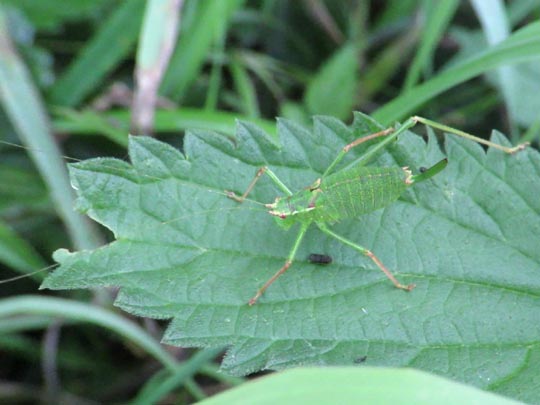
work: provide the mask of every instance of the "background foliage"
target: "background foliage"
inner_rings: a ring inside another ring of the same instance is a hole
[[[540,55],[540,26],[534,21],[540,10],[535,1],[494,2],[487,11],[479,1],[443,1],[436,7],[430,1],[205,1],[183,2],[177,42],[161,82],[153,132],[189,153],[188,157],[199,156],[200,177],[227,171],[229,178],[242,183],[241,173],[211,165],[211,151],[223,149],[228,141],[207,133],[211,130],[233,137],[236,119],[256,124],[276,137],[275,115],[290,119],[298,124],[280,124],[294,137],[303,137],[299,124],[311,127],[313,114],[330,115],[350,123],[353,109],[368,112],[385,125],[416,113],[486,136],[496,127],[509,135],[513,143],[536,140],[540,125],[537,59]],[[92,249],[113,237],[72,211],[73,199],[61,155],[77,160],[98,156],[126,157],[129,131],[134,67],[158,64],[141,44],[152,44],[157,34],[142,24],[164,24],[168,14],[154,14],[143,0],[61,2],[54,0],[32,2],[4,0],[1,10],[0,29],[1,160],[0,165],[0,259],[3,278],[24,274],[51,264],[51,253],[58,248]],[[167,323],[131,318],[112,306],[114,290],[35,292],[44,273],[1,286],[0,314],[1,398],[38,398],[105,401],[137,399],[142,404],[168,397],[187,402],[202,398],[218,388],[243,382],[218,372],[214,360],[221,347],[196,351],[158,345]],[[539,160],[532,150],[513,160],[492,153],[477,167],[467,166],[483,153],[476,145],[451,141],[446,150],[459,163],[464,154],[471,155],[438,181],[440,185],[457,184],[476,206],[456,207],[480,212],[472,226],[493,233],[504,223],[499,239],[509,248],[507,254],[471,256],[488,263],[471,277],[497,289],[456,288],[461,298],[451,300],[437,287],[421,297],[426,308],[438,303],[445,315],[421,318],[425,337],[436,330],[442,343],[454,345],[443,350],[431,340],[416,343],[431,345],[423,357],[402,356],[400,362],[374,362],[418,367],[459,379],[527,402],[539,402],[537,374],[538,332],[534,322],[538,292],[538,259],[535,254]],[[237,372],[302,363],[339,363],[328,349],[320,345],[312,362],[305,362],[306,348],[298,347],[283,351],[285,358],[243,365]],[[331,132],[319,128],[314,142],[328,149],[309,147],[294,151],[313,163],[327,161],[335,152]],[[384,159],[420,161],[438,150],[418,140],[407,141]],[[267,218],[253,208],[249,221],[227,214],[225,218],[246,228],[245,233],[233,236],[234,243],[255,239]],[[459,219],[461,214],[433,191],[421,189],[407,198]],[[323,284],[338,272],[350,278],[356,260],[338,252],[336,268],[309,269]],[[120,305],[140,314],[164,318],[164,310],[151,313],[143,298],[121,292]],[[406,311],[406,302],[391,291],[385,308],[373,311],[372,316]],[[247,275],[222,294],[241,305]],[[180,156],[151,142],[151,150],[171,165]],[[396,338],[392,319],[364,325],[388,326],[382,346]],[[124,176],[129,165],[102,160],[103,166]],[[436,258],[456,268],[459,256],[446,255],[444,248]],[[358,358],[376,353],[376,343],[368,338]],[[201,341],[170,335],[166,338],[173,343],[201,345]],[[94,182],[83,176],[89,165],[74,168],[76,182]],[[129,153],[146,153],[146,141],[133,141]],[[472,335],[452,340],[448,325]],[[255,167],[254,156],[240,150],[238,158]],[[345,134],[345,127],[324,118],[334,132]],[[248,138],[258,131],[249,123],[240,127]],[[492,368],[501,371],[493,380],[481,380]],[[161,176],[152,165],[144,174],[147,179]],[[268,202],[271,192],[263,187],[258,200]],[[504,276],[507,268],[517,269],[518,279]],[[321,241],[315,237],[305,248],[318,249]],[[303,186],[301,179],[283,172],[293,184]],[[198,130],[184,140],[180,135],[186,128]],[[302,278],[303,263],[289,276]],[[502,269],[487,276],[482,270],[496,266]],[[379,213],[365,220],[376,228]],[[383,304],[387,296],[373,292],[373,298]],[[448,234],[448,244],[460,239],[459,234]],[[421,249],[423,242],[396,250]],[[262,350],[244,341],[243,350]],[[232,369],[239,366],[231,361],[232,351],[225,362]],[[219,338],[213,344],[228,344],[233,341]],[[269,260],[268,268],[275,268],[279,260]],[[273,243],[259,249],[272,253]],[[429,227],[436,241],[438,227]],[[483,332],[493,326],[487,342]],[[471,375],[451,373],[461,368]],[[375,235],[361,233],[367,242]],[[139,278],[128,278],[135,288]],[[343,318],[354,307],[344,307]],[[395,223],[384,232],[393,233]],[[537,263],[535,270],[525,260]]]

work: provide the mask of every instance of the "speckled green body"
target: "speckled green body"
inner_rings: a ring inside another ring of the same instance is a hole
[[[507,153],[513,153],[525,148],[526,143],[510,148],[501,146],[447,126],[419,117],[412,117],[396,128],[389,128],[360,137],[345,145],[326,169],[321,177],[305,189],[293,194],[269,167],[264,166],[260,168],[242,196],[227,190],[227,196],[239,202],[243,202],[261,176],[266,173],[287,196],[277,198],[272,204],[266,204],[270,214],[276,217],[276,221],[282,226],[287,228],[294,224],[299,223],[297,236],[283,266],[259,288],[257,292],[249,301],[249,305],[254,305],[272,283],[278,279],[291,266],[302,241],[312,222],[325,234],[354,249],[369,258],[397,288],[410,292],[416,284],[402,284],[372,251],[334,232],[328,227],[327,223],[360,216],[387,206],[397,200],[408,186],[431,178],[445,168],[448,162],[445,158],[414,176],[407,167],[400,168],[388,167],[379,168],[363,166],[370,160],[377,156],[378,152],[395,140],[399,135],[419,122],[434,128],[440,129],[477,142],[501,149]],[[340,162],[351,149],[371,140],[385,137],[370,148],[355,162],[355,166],[335,172]]]
[[[296,222],[308,223],[315,222],[334,222],[347,218],[353,218],[382,208],[397,200],[411,182],[411,173],[407,168],[393,167],[368,167],[359,166],[339,171],[321,180],[316,181],[313,185],[290,196],[277,198],[275,202],[269,205],[271,214],[279,217],[283,225],[289,226]]]

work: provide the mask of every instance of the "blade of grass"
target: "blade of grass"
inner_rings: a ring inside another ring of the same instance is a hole
[[[178,368],[174,374],[165,376],[161,372],[156,381],[155,379],[146,387],[144,387],[137,397],[131,403],[141,405],[160,402],[161,399],[172,391],[185,383],[189,378],[195,374],[206,364],[212,361],[218,355],[223,352],[223,348],[202,349],[193,355]]]
[[[236,54],[231,57],[230,69],[236,91],[239,97],[240,103],[240,109],[243,113],[245,115],[250,118],[255,118],[260,116],[260,114],[255,86],[243,64],[243,59],[239,57]]]
[[[527,130],[520,139],[520,142],[532,142],[540,138],[540,118],[538,118]]]
[[[246,380],[245,378],[239,377],[224,373],[221,371],[218,365],[211,363],[213,364],[207,364],[201,367],[200,373],[205,375],[227,385],[236,386],[243,384]]]
[[[22,314],[54,316],[80,322],[89,322],[116,333],[139,346],[159,361],[169,370],[174,373],[178,371],[178,365],[175,359],[150,335],[136,324],[110,311],[89,304],[76,302],[69,300],[57,298],[34,296],[19,296],[19,297],[0,300],[0,319]]]
[[[53,114],[57,117],[54,124],[55,130],[60,133],[64,132],[61,126],[57,127],[56,122],[63,119],[65,122],[69,122],[71,127],[83,128],[87,128],[88,132],[94,134],[98,134],[103,136],[123,147],[127,147],[127,142],[129,130],[129,121],[118,122],[108,118],[106,114],[101,112],[90,109],[76,110],[63,107],[51,108]],[[74,133],[70,131],[64,131],[72,136]]]
[[[362,83],[360,87],[362,90],[362,96],[366,99],[371,99],[373,95],[385,89],[389,81],[408,59],[412,52],[412,48],[419,34],[419,30],[416,27],[411,29],[404,35],[395,39],[389,44],[378,54],[373,62],[368,68],[362,78]]]
[[[156,111],[155,132],[171,132],[189,129],[202,129],[218,131],[227,135],[234,136],[236,132],[236,121],[243,119],[238,114],[220,111],[209,111],[198,109],[188,108],[184,108],[180,110],[160,110]],[[90,121],[72,120],[65,117],[60,117],[55,119],[53,124],[56,131],[82,135],[93,134],[96,132],[96,126]],[[115,122],[121,126],[127,125],[130,116],[130,112],[126,110],[117,110],[104,113],[102,116],[106,121]],[[275,123],[262,119],[250,119],[250,121],[259,126],[266,132],[275,136],[276,132]],[[127,131],[125,134],[125,141],[127,144]],[[120,144],[124,145],[124,140]]]
[[[536,0],[515,0],[507,4],[507,9],[508,17],[511,23],[511,26],[514,27],[529,15],[532,13],[532,15],[537,15],[539,4]]]
[[[87,96],[98,89],[102,84],[108,73],[124,61],[127,55],[131,52],[136,41],[140,30],[145,2],[144,0],[130,0],[119,3],[117,8],[101,26],[97,33],[90,39],[77,57],[57,81],[51,91],[50,96],[52,103],[65,106],[76,106]]]
[[[185,12],[186,17],[182,22],[182,26],[178,43],[170,62],[161,87],[161,94],[168,96],[176,100],[181,100],[190,84],[196,79],[202,67],[204,61],[216,38],[216,29],[228,24],[233,13],[242,6],[245,0],[224,0],[218,1],[200,0],[196,2],[187,3],[188,8]]]
[[[500,0],[492,1],[488,2],[476,0],[471,0],[471,4],[476,13],[487,41],[491,47],[505,40],[510,34],[509,22],[506,13],[504,3]],[[497,79],[501,93],[503,97],[510,124],[511,133],[514,138],[518,131],[518,129],[514,119],[518,103],[516,99],[519,95],[517,94],[516,75],[515,69],[511,66],[502,66],[497,69]]]
[[[211,59],[211,69],[207,87],[207,93],[204,108],[209,111],[217,110],[221,90],[223,71],[224,58],[225,52],[226,30],[227,26],[224,22],[220,26],[216,27],[215,40],[215,44],[211,45],[213,49],[208,52],[214,56]]]
[[[304,84],[310,81],[311,74],[297,67],[283,63],[272,57],[260,53],[243,50],[235,51],[235,56],[240,59],[245,68],[259,80],[273,96],[277,100],[283,100],[287,98],[283,88],[280,84],[278,78],[281,76],[286,77],[290,77],[290,80]]]
[[[445,0],[437,2],[425,1],[423,2],[425,13],[425,23],[420,40],[420,45],[416,53],[408,71],[404,86],[404,92],[413,87],[419,80],[422,71],[428,69],[431,65],[432,56],[435,49],[454,15],[459,4],[458,0]]]
[[[50,129],[50,124],[41,99],[32,82],[29,72],[16,53],[10,39],[3,11],[0,7],[0,100],[10,120],[18,135],[29,148],[29,152],[33,160],[47,184],[59,215],[62,219],[68,230],[70,237],[77,249],[93,248],[99,244],[99,238],[95,229],[87,219],[73,210],[74,197],[59,149],[54,140]],[[47,153],[38,153],[33,151],[39,151]]]
[[[386,6],[379,17],[376,22],[376,26],[381,27],[390,25],[394,24],[398,20],[400,20],[407,16],[411,15],[418,4],[418,0],[391,0],[386,2]]]
[[[192,376],[191,378],[187,378],[185,382],[184,381],[184,386],[186,390],[197,402],[207,398],[209,396],[208,395],[193,378]]]
[[[2,221],[0,221],[0,262],[4,263],[19,272],[25,274],[46,266],[46,263],[39,255],[30,244],[20,237],[6,224]],[[44,273],[37,273],[32,277],[37,280],[42,281],[44,277]]]
[[[516,32],[505,41],[481,54],[448,69],[422,84],[411,89],[406,93],[396,98],[377,110],[373,115],[375,119],[384,124],[388,124],[409,115],[421,105],[450,88],[489,70],[504,65],[534,60],[540,58],[540,22],[534,22]]]
[[[147,2],[143,25],[140,36],[139,47],[137,53],[135,72],[136,83],[132,107],[131,132],[137,134],[148,134],[152,133],[157,92],[176,41],[178,24],[183,0],[152,0]]]
[[[322,65],[307,85],[304,97],[304,103],[311,114],[328,114],[343,119],[348,118],[355,103],[355,99],[359,85],[358,72],[359,66],[357,45],[353,43],[346,43],[333,53]],[[335,95],[338,97],[329,97],[329,95]]]
[[[14,334],[28,331],[41,330],[46,328],[51,322],[54,318],[51,316],[36,316],[30,315],[28,316],[19,316],[3,320],[0,320],[0,335]]]

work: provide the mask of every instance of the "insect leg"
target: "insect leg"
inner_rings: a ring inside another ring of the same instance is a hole
[[[351,149],[367,141],[380,137],[386,136],[394,132],[394,128],[391,127],[384,130],[361,137],[343,147],[339,154],[338,154],[334,160],[328,167],[322,176],[323,178],[330,174],[332,170],[343,158]],[[397,134],[395,134],[382,145],[376,148],[377,149],[369,154],[373,154],[382,147],[384,147],[386,144],[397,136]]]
[[[408,125],[408,129],[415,125],[419,122],[427,126],[454,134],[481,144],[498,149],[506,153],[511,154],[515,153],[525,148],[530,144],[529,142],[521,143],[514,147],[507,147],[484,139],[480,138],[468,133],[428,119],[417,116],[413,116],[402,125],[404,126]]]
[[[250,306],[256,303],[256,302],[269,286],[290,267],[293,261],[297,251],[304,236],[310,224],[302,224],[301,228],[298,234],[294,244],[284,265],[266,282],[248,302]]]
[[[248,186],[245,192],[240,196],[237,195],[232,191],[225,190],[225,192],[229,198],[230,198],[240,203],[242,203],[252,190],[260,178],[268,169],[266,166],[262,166],[264,167],[259,168],[255,176]]]
[[[286,186],[277,176],[277,175],[266,166],[262,166],[264,167],[259,168],[255,176],[248,186],[245,192],[240,196],[232,191],[225,190],[227,197],[232,199],[240,203],[242,203],[247,197],[263,174],[266,173],[279,188],[288,195],[292,195],[292,193]]]
[[[369,250],[339,235],[330,230],[325,224],[321,223],[317,223],[317,225],[323,232],[358,251],[372,260],[386,276],[397,288],[402,289],[407,291],[411,291],[415,286],[415,284],[411,284],[407,285],[401,284],[394,276],[383,264],[378,257]]]

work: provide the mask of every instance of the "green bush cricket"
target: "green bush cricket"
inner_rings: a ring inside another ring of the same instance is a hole
[[[366,167],[365,164],[373,158],[378,151],[384,148],[400,134],[419,123],[437,129],[445,131],[510,154],[514,153],[525,148],[529,143],[524,143],[514,147],[507,147],[494,143],[459,130],[421,117],[413,116],[398,128],[392,127],[357,139],[343,147],[334,160],[320,177],[311,185],[295,193],[291,192],[272,170],[266,166],[260,168],[242,196],[230,191],[226,191],[228,197],[240,203],[244,201],[263,174],[268,175],[278,188],[284,192],[285,196],[277,197],[273,203],[265,204],[280,226],[289,228],[296,223],[300,223],[300,229],[284,265],[263,285],[249,301],[249,305],[254,305],[270,285],[285,272],[292,264],[298,249],[309,227],[313,223],[324,233],[370,258],[375,264],[397,288],[410,291],[414,288],[414,284],[401,284],[374,253],[370,250],[333,232],[327,224],[350,218],[354,218],[385,207],[395,202],[409,186],[432,177],[445,168],[447,164],[446,158],[428,168],[422,167],[418,174],[413,174],[408,167]],[[353,163],[338,171],[333,170],[351,149],[363,143],[379,137],[385,137],[382,141],[375,145]]]

